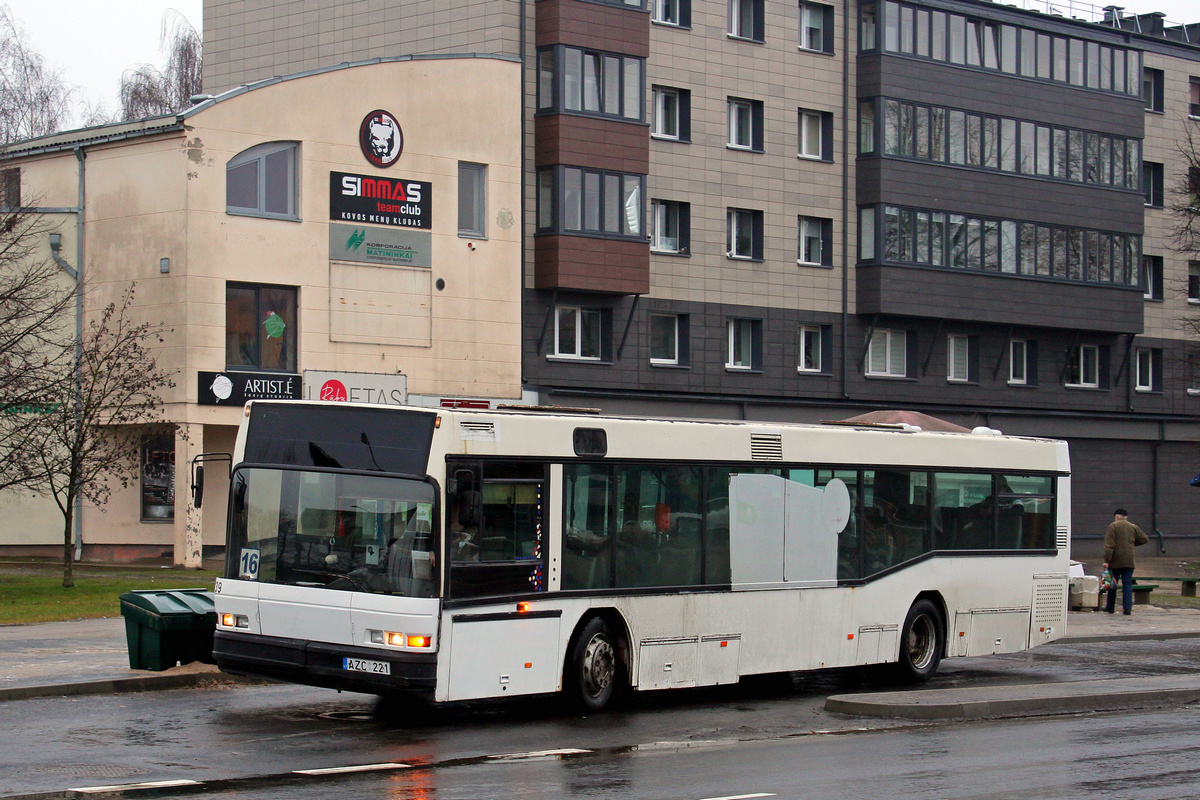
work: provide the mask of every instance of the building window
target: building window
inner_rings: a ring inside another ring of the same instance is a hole
[[[602,356],[602,310],[572,306],[557,306],[555,310],[555,335],[553,355],[557,357],[599,361]]]
[[[1143,162],[1143,188],[1146,206],[1163,207],[1163,186],[1164,164],[1152,162]]]
[[[226,165],[226,184],[227,213],[232,214],[298,220],[297,183],[296,179],[298,144],[294,142],[274,142],[253,147],[233,157]]]
[[[690,91],[676,88],[656,86],[653,89],[653,120],[652,137],[680,141],[690,141]]]
[[[296,323],[297,291],[295,287],[229,283],[226,289],[226,369],[256,369],[287,372],[296,372]]]
[[[458,169],[458,230],[460,235],[482,238],[486,236],[486,182],[487,166],[480,164],[459,162]]]
[[[1164,109],[1164,74],[1162,70],[1146,67],[1143,71],[1143,77],[1142,92],[1146,110],[1161,113]]]
[[[682,27],[690,27],[691,22],[690,15],[691,0],[653,0],[652,21],[661,24]]]
[[[799,45],[801,49],[820,52],[833,52],[833,7],[826,5],[800,0],[799,5],[799,26],[800,38]]]
[[[1161,378],[1162,350],[1157,348],[1138,348],[1135,353],[1136,373],[1135,389],[1140,392],[1158,392],[1162,389]]]
[[[875,377],[907,377],[907,368],[908,332],[901,330],[875,329],[872,334],[868,348],[865,375]]]
[[[762,336],[762,320],[744,319],[729,319],[728,324],[728,343],[726,369],[734,370],[761,370]]]
[[[1189,115],[1193,117],[1200,117],[1200,77],[1191,77],[1189,83]]]
[[[1078,345],[1068,349],[1064,383],[1069,387],[1097,388],[1101,385],[1100,378],[1100,347],[1093,345]]]
[[[977,341],[976,337],[952,334],[947,337],[947,380],[951,382],[973,382],[977,380]]]
[[[859,224],[858,228],[859,234],[859,261],[864,262],[874,261],[876,257],[876,206],[867,206],[859,209]]]
[[[1188,270],[1187,295],[1189,303],[1200,303],[1200,261],[1188,261]]]
[[[797,262],[807,265],[832,266],[832,219],[803,216],[798,216],[798,243]]]
[[[859,154],[874,154],[877,148],[876,137],[876,103],[872,100],[860,102],[859,109]]]
[[[728,33],[732,37],[760,42],[764,42],[764,22],[765,18],[764,9],[764,0],[729,0],[729,22]]]
[[[1163,260],[1161,256],[1154,256],[1144,255],[1142,259],[1142,276],[1141,280],[1145,299],[1150,300],[1163,300]]]
[[[764,147],[763,130],[763,102],[737,98],[728,98],[728,136],[727,145],[732,148],[762,152]]]
[[[644,212],[643,197],[644,176],[560,166],[541,169],[538,178],[538,228],[542,231],[644,240],[643,227]]]
[[[174,520],[175,465],[175,438],[169,434],[157,434],[148,437],[143,441],[141,449],[141,507],[140,519],[144,522],[166,522]]]
[[[1009,341],[1009,353],[1010,371],[1008,381],[1009,385],[1026,385],[1030,383],[1029,358],[1029,349],[1027,341],[1014,339]]]
[[[727,256],[731,258],[761,260],[763,256],[763,216],[761,210],[727,209]]]
[[[799,130],[798,137],[799,141],[798,156],[804,158],[832,161],[832,114],[827,112],[799,110],[798,115]]]
[[[823,373],[827,371],[826,365],[831,358],[832,341],[831,326],[803,325],[799,329],[799,360],[797,371],[803,373]]]
[[[566,111],[598,116],[640,121],[644,118],[643,97],[645,59],[613,53],[558,45],[540,50],[538,54],[538,110],[543,111]]]
[[[688,332],[688,315],[650,314],[650,364],[657,366],[679,366],[688,364],[687,346]]]
[[[690,204],[684,202],[661,200],[652,200],[652,222],[651,249],[656,252],[678,254],[685,254],[689,252],[690,242]]]
[[[7,209],[16,209],[21,207],[21,167],[3,169],[0,173],[0,206]]]

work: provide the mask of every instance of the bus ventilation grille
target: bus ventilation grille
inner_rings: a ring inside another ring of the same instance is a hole
[[[1066,581],[1059,580],[1052,582],[1037,582],[1034,586],[1034,594],[1033,625],[1039,625],[1063,622],[1066,603]]]
[[[778,434],[755,434],[751,433],[751,458],[757,460],[783,460],[782,436]]]
[[[487,421],[472,421],[464,420],[459,422],[460,428],[460,434],[463,439],[491,441],[495,439],[495,434],[494,423]]]
[[[1056,546],[1058,550],[1065,550],[1069,548],[1069,536],[1067,527],[1063,526],[1059,526],[1057,529]]]

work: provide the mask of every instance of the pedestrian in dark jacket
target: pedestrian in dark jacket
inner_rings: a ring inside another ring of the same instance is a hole
[[[1133,574],[1135,563],[1135,548],[1149,542],[1148,538],[1140,528],[1127,520],[1127,511],[1123,508],[1119,508],[1114,511],[1114,520],[1106,529],[1105,542],[1104,567],[1109,569],[1115,581],[1119,581],[1122,586],[1123,614],[1130,615],[1132,610]],[[1116,586],[1107,592],[1106,613],[1115,613]]]

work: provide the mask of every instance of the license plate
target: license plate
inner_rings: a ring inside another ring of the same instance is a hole
[[[386,662],[355,658],[343,657],[343,669],[350,671],[354,671],[365,672],[375,674],[390,675],[390,664]]]

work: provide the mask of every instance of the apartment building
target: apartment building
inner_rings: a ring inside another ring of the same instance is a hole
[[[815,421],[899,406],[964,424],[1069,440],[1073,451],[1075,538],[1087,556],[1119,504],[1173,553],[1200,548],[1200,495],[1186,484],[1200,464],[1200,346],[1180,326],[1200,309],[1200,261],[1172,249],[1171,190],[1187,177],[1175,148],[1200,113],[1200,30],[1152,16],[1072,5],[1071,17],[982,0],[844,0],[406,0],[402,2],[207,0],[204,9],[206,91],[217,93],[254,81],[374,56],[476,54],[521,60],[522,287],[521,387],[546,403],[598,407],[614,413]],[[469,86],[438,86],[450,107],[466,104]],[[506,112],[495,106],[473,110],[487,119]]]

